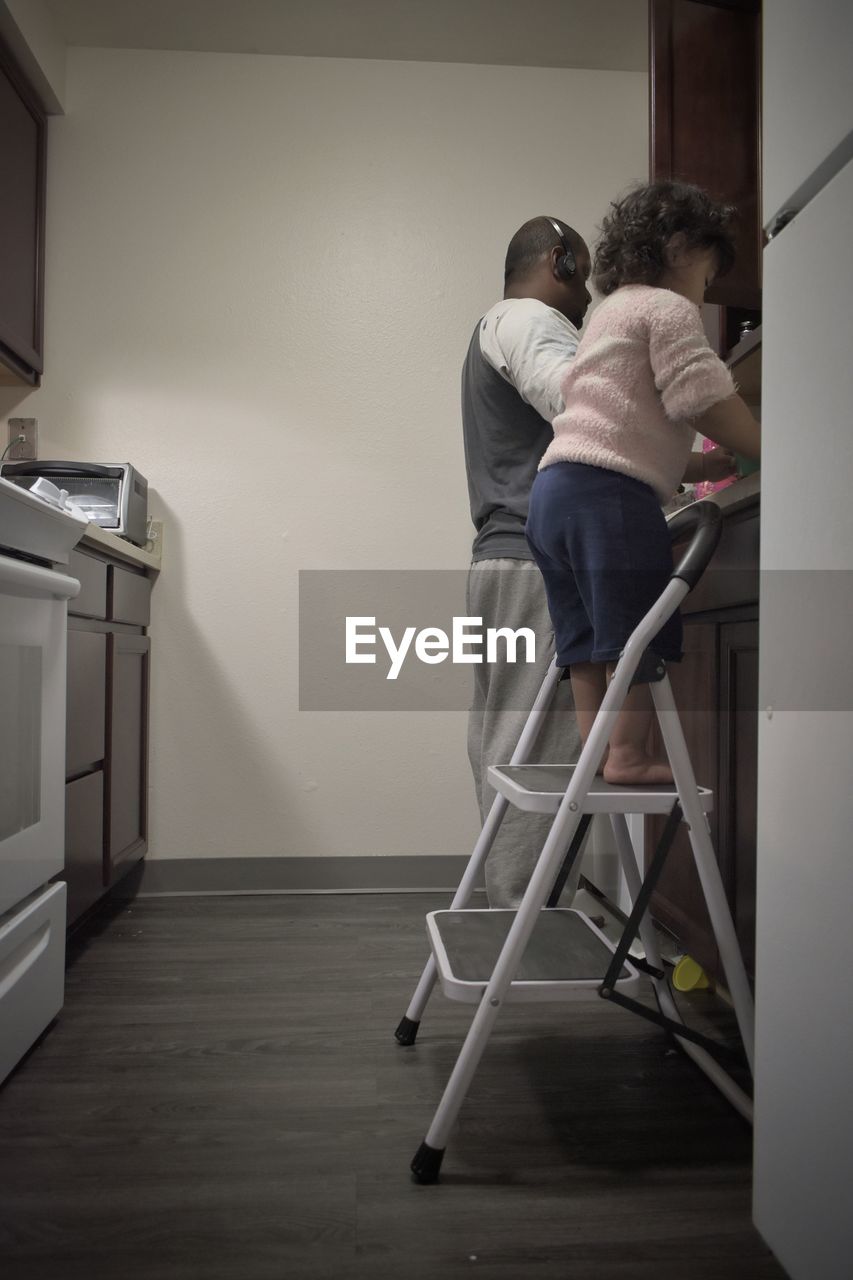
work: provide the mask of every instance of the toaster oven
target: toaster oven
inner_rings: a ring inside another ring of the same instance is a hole
[[[61,489],[66,490],[70,499],[81,509],[91,522],[140,546],[144,546],[147,540],[147,482],[130,463],[108,465],[60,461],[28,461],[1,464],[0,471],[4,479],[29,490],[39,477],[44,477]]]

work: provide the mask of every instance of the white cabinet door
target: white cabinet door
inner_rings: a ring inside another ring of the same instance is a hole
[[[801,209],[831,174],[837,172],[853,154],[853,90],[850,83],[853,60],[853,5],[846,0],[771,0],[763,10],[763,213],[765,226],[770,226],[783,208]]]

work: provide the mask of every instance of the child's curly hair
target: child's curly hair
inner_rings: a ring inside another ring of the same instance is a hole
[[[731,269],[735,258],[733,227],[735,208],[715,201],[702,188],[682,182],[663,181],[637,187],[618,200],[611,203],[610,212],[604,219],[595,253],[593,276],[596,287],[603,295],[609,295],[621,285],[632,283],[656,284],[666,269],[665,248],[672,236],[680,232],[685,234],[687,248],[709,248],[715,251],[718,263],[717,276],[722,276]]]

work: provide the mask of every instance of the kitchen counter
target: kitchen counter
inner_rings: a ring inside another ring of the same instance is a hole
[[[712,494],[708,495],[708,499],[716,503],[725,514],[730,514],[748,505],[758,503],[760,496],[760,471],[757,471]]]
[[[106,552],[112,557],[157,572],[161,570],[163,530],[162,522],[151,521],[154,538],[148,545],[149,549],[139,547],[129,541],[101,528],[90,522],[79,545],[83,548],[87,546]]]
[[[760,471],[756,471],[716,492],[709,494],[704,498],[694,498],[685,502],[686,494],[679,495],[672,502],[663,508],[665,516],[669,517],[680,511],[686,510],[697,502],[706,500],[714,502],[726,518],[744,509],[758,506],[760,498]]]

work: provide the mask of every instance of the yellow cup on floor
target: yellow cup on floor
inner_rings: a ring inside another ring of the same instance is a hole
[[[703,969],[692,957],[685,955],[679,960],[674,969],[672,981],[675,988],[679,991],[686,992],[692,990],[705,989],[710,986],[709,980]]]

